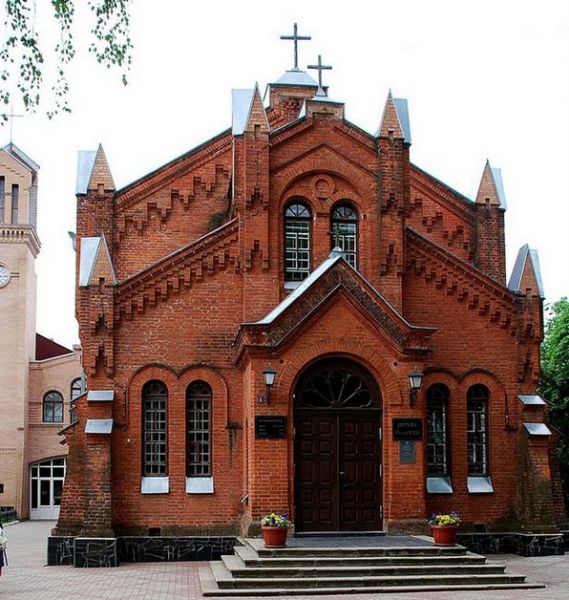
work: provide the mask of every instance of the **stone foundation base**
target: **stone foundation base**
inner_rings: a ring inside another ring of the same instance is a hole
[[[234,537],[207,536],[181,537],[125,536],[114,538],[88,538],[57,536],[49,536],[48,541],[48,565],[71,565],[84,568],[115,567],[122,562],[161,562],[184,561],[204,561],[219,560],[222,555],[231,554],[238,540]]]
[[[563,533],[544,534],[516,533],[458,533],[457,542],[473,552],[480,554],[512,553],[522,556],[537,556],[560,555],[565,553]]]

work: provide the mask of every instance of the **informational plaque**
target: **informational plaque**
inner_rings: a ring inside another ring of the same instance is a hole
[[[399,440],[399,460],[400,464],[414,464],[416,461],[416,442],[413,440]]]
[[[255,416],[255,434],[256,438],[282,439],[287,437],[287,418],[284,416]]]
[[[392,420],[393,430],[393,440],[421,440],[422,438],[423,430],[422,419],[416,418],[396,418]]]

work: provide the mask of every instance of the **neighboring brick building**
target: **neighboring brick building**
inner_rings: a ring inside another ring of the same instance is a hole
[[[36,289],[35,260],[41,247],[36,231],[38,165],[12,143],[0,150],[0,329],[2,333],[0,348],[0,403],[2,410],[0,417],[0,507],[16,509],[19,517],[55,519],[58,515],[68,448],[62,445],[58,432],[69,420],[70,395],[81,393],[81,360],[79,347],[70,350],[36,333]]]
[[[492,528],[550,531],[555,528],[544,404],[536,394],[542,326],[542,292],[536,252],[522,249],[508,288],[506,284],[504,236],[505,199],[499,171],[486,164],[476,201],[468,199],[410,162],[410,132],[406,101],[389,96],[375,137],[344,119],[344,104],[331,100],[309,75],[295,68],[268,87],[268,108],[264,106],[258,89],[233,91],[233,127],[122,189],[116,190],[103,150],[80,153],[77,187],[78,289],[76,306],[85,368],[91,391],[78,402],[78,421],[64,432],[71,451],[58,535],[110,536],[127,535],[256,532],[260,517],[271,510],[289,513],[297,531],[338,530],[420,531],[433,510],[458,510],[468,524]],[[422,374],[421,389],[411,392],[409,373]],[[269,394],[263,378],[277,372]]]

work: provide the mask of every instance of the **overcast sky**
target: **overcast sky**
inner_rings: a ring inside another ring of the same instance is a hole
[[[508,277],[519,248],[526,242],[539,251],[547,301],[569,295],[569,6],[568,0],[384,1],[214,1],[207,3],[184,0],[137,0],[132,6],[134,60],[127,88],[120,83],[120,72],[106,72],[82,49],[69,72],[73,113],[49,121],[42,114],[14,120],[14,142],[40,164],[39,231],[42,247],[38,263],[38,331],[67,345],[78,342],[74,311],[74,258],[67,232],[75,229],[75,180],[77,151],[104,146],[117,187],[123,186],[181,154],[231,125],[231,89],[266,85],[292,66],[292,43],[278,40],[281,34],[290,34],[296,20],[301,34],[311,35],[313,40],[300,44],[300,67],[316,62],[318,53],[334,70],[323,73],[331,97],[346,103],[346,118],[373,133],[378,127],[388,89],[408,99],[413,140],[411,161],[471,198],[475,197],[486,158],[502,171],[507,200],[506,237]],[[75,43],[87,46],[89,28],[79,10]],[[37,14],[37,30],[49,39],[48,14]],[[1,145],[9,141],[8,127],[0,130]]]

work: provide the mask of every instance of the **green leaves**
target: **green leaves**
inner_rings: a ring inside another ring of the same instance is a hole
[[[4,0],[5,17],[4,24],[7,34],[0,48],[0,102],[9,105],[16,90],[27,111],[35,111],[39,106],[44,80],[44,52],[52,52],[56,59],[55,82],[52,87],[51,107],[45,110],[49,118],[61,112],[69,112],[68,96],[69,86],[66,75],[66,68],[76,55],[73,33],[75,10],[74,0],[50,0],[54,18],[59,25],[60,40],[52,50],[43,48],[35,29],[35,0]],[[89,0],[88,5],[95,21],[91,29],[92,40],[89,48],[99,63],[111,68],[120,67],[123,71],[121,77],[123,84],[127,84],[126,74],[132,62],[132,42],[130,36],[130,0]]]
[[[559,447],[559,456],[566,493],[566,496],[569,500],[569,302],[566,297],[547,307],[549,319],[546,326],[544,340],[541,350],[541,362],[542,374],[539,391],[541,395],[551,403],[550,414],[551,423],[561,432],[562,436]]]

